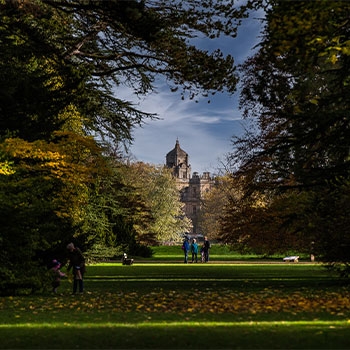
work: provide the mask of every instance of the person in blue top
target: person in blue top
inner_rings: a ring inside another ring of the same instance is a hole
[[[189,238],[187,237],[185,237],[185,239],[183,243],[182,248],[184,252],[184,263],[188,264],[188,254],[190,249]]]
[[[192,260],[192,264],[195,260],[196,264],[198,261],[198,244],[196,243],[196,239],[193,239],[192,242],[191,246]]]

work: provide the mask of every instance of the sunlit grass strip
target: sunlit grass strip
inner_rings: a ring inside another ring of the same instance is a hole
[[[121,282],[167,282],[171,281],[176,282],[188,282],[188,278],[140,278],[132,276],[115,276],[97,277],[93,277],[86,278],[90,281],[99,282],[106,282],[115,280]],[[233,282],[231,281],[240,282],[238,281],[247,282],[251,282],[246,278],[207,278],[205,282]],[[276,278],[271,278],[268,280],[275,281],[283,281],[287,279],[290,281],[300,281],[300,278],[289,278],[280,277]],[[198,282],[203,281],[203,278],[192,278],[190,282]],[[253,281],[264,281],[264,278],[259,279],[257,278]]]
[[[180,265],[185,268],[194,267],[206,267],[231,266],[266,266],[277,265],[295,267],[300,267],[300,268],[304,267],[317,266],[321,268],[322,264],[315,262],[286,263],[282,261],[281,262],[277,261],[271,262],[248,262],[250,263],[244,262],[227,262],[219,263],[215,262],[211,263],[212,262],[206,263],[194,263],[184,264],[182,260],[178,262],[168,263],[162,262],[139,262],[135,261],[134,265],[128,266],[123,266],[121,262],[117,262],[95,263],[90,265],[95,266],[99,266],[103,267],[112,266],[122,266],[126,269],[132,269],[136,267],[143,266],[158,266],[162,267],[167,266],[178,266]]]
[[[201,322],[195,321],[167,322],[169,321],[159,322],[153,322],[149,321],[136,323],[118,323],[112,322],[100,323],[78,323],[80,324],[66,322],[36,323],[28,323],[6,324],[0,325],[0,329],[11,328],[31,328],[35,329],[40,328],[63,328],[67,327],[80,329],[85,328],[136,328],[143,327],[145,328],[160,327],[174,328],[179,327],[226,327],[250,327],[254,326],[259,327],[277,327],[275,326],[292,327],[349,327],[350,323],[350,320],[338,320],[332,321],[314,320],[312,321],[253,321],[233,322],[207,321]]]

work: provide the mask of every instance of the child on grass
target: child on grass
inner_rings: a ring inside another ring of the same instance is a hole
[[[52,291],[53,293],[57,293],[57,289],[60,285],[61,281],[61,278],[66,277],[66,274],[60,271],[61,264],[56,259],[52,261],[52,263],[51,272],[53,280],[52,281]]]

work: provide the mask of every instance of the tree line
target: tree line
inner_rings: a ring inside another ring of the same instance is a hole
[[[347,273],[349,238],[349,71],[349,4],[345,1],[298,1],[264,0],[239,2],[231,1],[193,0],[173,2],[162,0],[71,0],[0,0],[0,66],[2,74],[0,85],[0,189],[1,222],[0,289],[3,294],[23,287],[39,289],[46,261],[53,255],[63,255],[65,245],[72,239],[86,250],[118,246],[147,254],[147,245],[177,237],[192,224],[184,218],[174,182],[168,170],[162,167],[130,161],[123,152],[133,142],[133,129],[158,116],[141,111],[132,103],[115,95],[116,87],[127,87],[140,96],[156,90],[157,78],[164,77],[171,91],[179,91],[185,100],[222,92],[233,94],[241,78],[241,106],[244,116],[253,123],[244,136],[232,138],[232,151],[227,157],[227,172],[210,195],[218,201],[216,207],[207,199],[204,203],[204,229],[213,228],[220,239],[238,249],[248,249],[269,254],[291,248],[310,251]],[[208,51],[194,46],[192,39],[199,35],[213,40],[221,35],[236,37],[240,22],[258,8],[265,11],[258,50],[238,70],[231,55],[226,56],[219,50]]]
[[[210,196],[205,213],[206,219],[216,223],[219,238],[238,249],[247,250],[266,255],[290,251],[311,254],[346,276],[349,272],[350,230],[349,181],[350,157],[350,60],[349,3],[345,1],[326,1],[270,1],[262,2],[265,12],[257,51],[240,68],[242,86],[240,104],[244,117],[250,124],[243,137],[232,137],[232,151],[227,155],[226,162],[227,175],[222,178],[219,186]],[[221,210],[212,211],[209,203],[223,197]]]
[[[159,77],[165,77],[171,91],[180,90],[183,99],[220,92],[233,93],[238,80],[232,56],[225,57],[219,50],[208,52],[191,45],[191,38],[197,34],[213,38],[223,33],[234,36],[239,22],[251,5],[235,9],[229,3],[223,4],[207,1],[181,1],[171,4],[167,1],[111,0],[107,1],[85,0],[0,0],[0,7],[0,66],[2,73],[0,85],[0,192],[1,220],[0,291],[5,294],[22,288],[39,289],[45,265],[53,256],[64,259],[65,245],[72,240],[85,250],[97,251],[102,247],[121,247],[134,254],[149,254],[148,244],[178,238],[181,233],[188,231],[191,223],[185,218],[174,181],[168,170],[162,167],[130,161],[124,152],[133,141],[133,129],[158,116],[137,109],[137,105],[116,96],[116,87],[127,87],[140,96],[156,90],[156,82]]]

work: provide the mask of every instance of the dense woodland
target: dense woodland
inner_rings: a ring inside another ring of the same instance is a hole
[[[350,243],[349,167],[350,135],[350,3],[345,1],[268,1],[270,6],[266,8],[266,15],[257,52],[240,67],[242,77],[241,108],[246,119],[250,121],[252,126],[242,138],[232,137],[233,152],[227,156],[227,169],[231,176],[222,179],[220,187],[210,195],[215,202],[219,195],[223,197],[221,213],[216,210],[220,238],[237,249],[248,250],[267,255],[276,252],[297,251],[315,255],[317,259],[328,263],[344,275],[348,274]],[[210,211],[205,214],[210,219]]]
[[[0,82],[0,194],[1,218],[0,293],[14,292],[22,287],[40,291],[47,262],[54,257],[64,260],[66,243],[74,241],[87,253],[100,255],[117,254],[123,250],[140,255],[150,254],[149,245],[179,238],[192,225],[184,216],[174,181],[167,169],[130,161],[124,152],[133,140],[133,129],[158,116],[148,114],[115,95],[116,87],[128,87],[141,96],[153,91],[159,77],[165,78],[171,91],[181,91],[183,99],[194,99],[199,95],[208,96],[218,93],[235,93],[240,77],[242,86],[241,109],[252,125],[243,138],[232,138],[232,153],[227,156],[227,172],[218,182],[218,187],[204,199],[203,231],[216,232],[217,238],[237,249],[254,251],[266,255],[291,249],[312,253],[347,274],[350,247],[349,202],[349,106],[350,4],[345,1],[240,1],[238,6],[235,1],[185,0],[170,3],[165,0],[99,0],[0,0],[0,63],[2,75]],[[220,35],[235,36],[240,23],[250,12],[263,8],[267,16],[262,23],[261,41],[255,55],[237,70],[232,56],[224,56],[219,50],[208,52],[192,45],[190,40],[199,35],[215,40]]]

